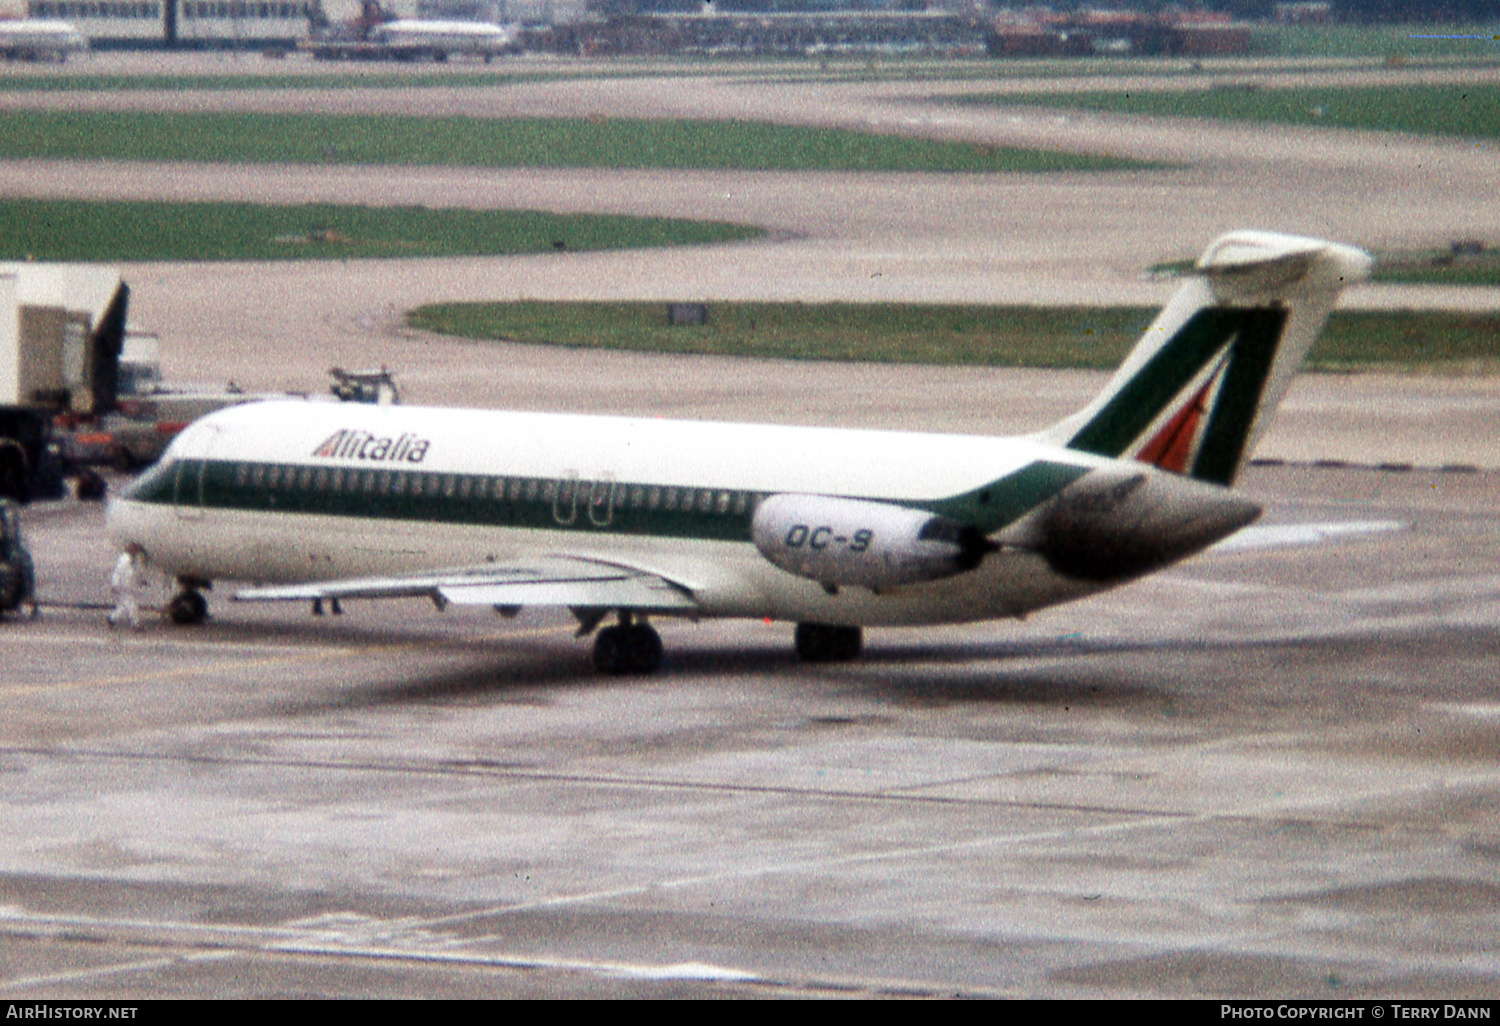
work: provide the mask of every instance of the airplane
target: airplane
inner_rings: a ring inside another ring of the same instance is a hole
[[[7,59],[37,61],[45,58],[61,63],[66,61],[68,54],[87,51],[89,47],[88,39],[71,24],[65,21],[41,19],[0,19],[0,55]]]
[[[395,59],[414,60],[425,56],[443,62],[452,54],[481,56],[487,64],[493,57],[510,51],[516,47],[517,33],[515,26],[503,26],[484,22],[401,19],[376,25],[371,32],[371,40],[387,48]]]
[[[202,621],[213,581],[251,582],[235,600],[312,602],[315,613],[349,600],[424,596],[435,604],[488,606],[507,617],[526,607],[570,608],[602,674],[650,674],[662,665],[662,644],[650,618],[764,618],[795,623],[795,650],[805,662],[838,662],[859,656],[863,627],[931,625],[1015,617],[1115,587],[1199,552],[1257,519],[1261,507],[1230,489],[1343,288],[1366,277],[1372,259],[1352,246],[1277,233],[1238,230],[1215,241],[1094,401],[1036,434],[1012,438],[581,415],[277,401],[227,408],[189,426],[155,467],[112,499],[106,521],[115,543],[141,545],[149,564],[180,583],[168,613],[180,624]]]

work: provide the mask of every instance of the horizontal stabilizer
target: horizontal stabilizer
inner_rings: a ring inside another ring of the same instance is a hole
[[[1258,525],[1243,529],[1207,549],[1207,553],[1220,554],[1275,548],[1304,546],[1402,530],[1406,525],[1397,521],[1382,520],[1321,523]]]

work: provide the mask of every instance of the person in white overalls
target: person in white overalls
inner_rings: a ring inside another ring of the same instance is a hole
[[[123,622],[128,624],[131,630],[138,630],[140,626],[139,608],[141,593],[145,586],[142,564],[143,550],[137,543],[130,543],[116,562],[110,582],[116,601],[115,609],[109,614],[108,621],[111,627],[118,627]]]

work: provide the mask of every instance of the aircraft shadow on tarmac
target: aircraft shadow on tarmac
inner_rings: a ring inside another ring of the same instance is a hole
[[[862,659],[845,664],[810,666],[800,662],[790,648],[760,640],[741,648],[677,644],[670,651],[660,675],[648,678],[602,676],[591,669],[587,647],[565,637],[494,640],[489,655],[473,643],[453,644],[430,637],[412,638],[411,643],[437,655],[445,649],[474,658],[471,662],[343,690],[328,704],[344,710],[410,703],[491,702],[549,704],[543,689],[627,687],[678,682],[687,686],[702,678],[766,678],[768,685],[806,686],[810,691],[856,691],[884,700],[1067,705],[1160,705],[1173,699],[1173,690],[1138,667],[1111,667],[1094,656],[1159,652],[1163,645],[1095,644],[1084,647],[1066,640],[1019,643],[903,646],[888,641],[871,647]],[[1184,648],[1205,648],[1200,642],[1186,642]],[[381,632],[382,642],[394,640],[387,632]]]
[[[1235,668],[1247,658],[1263,667],[1284,658],[1327,659],[1393,644],[1409,649],[1414,639],[1397,630],[1378,639],[1310,636],[1213,639],[1186,636],[1139,639],[1086,638],[1075,635],[971,641],[935,641],[896,632],[874,634],[859,660],[810,666],[799,661],[782,633],[752,634],[737,644],[730,630],[695,640],[692,628],[671,629],[663,672],[651,678],[601,676],[592,669],[587,643],[574,640],[564,621],[512,633],[435,631],[424,615],[405,627],[386,618],[375,624],[356,617],[246,622],[220,618],[202,628],[204,637],[224,642],[342,645],[369,649],[385,666],[350,673],[354,683],[331,694],[324,688],[295,704],[302,711],[450,702],[547,704],[545,690],[683,684],[714,677],[765,678],[767,686],[789,685],[827,692],[829,688],[894,701],[1064,706],[1161,707],[1201,694],[1205,669],[1223,663],[1208,684],[1221,694],[1232,679],[1234,690],[1257,688]],[[1193,666],[1174,669],[1168,664],[1184,658]]]

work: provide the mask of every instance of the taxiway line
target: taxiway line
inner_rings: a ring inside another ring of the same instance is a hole
[[[0,980],[0,993],[17,988],[48,986],[168,968],[185,963],[231,959],[258,952],[304,957],[377,960],[519,970],[564,972],[651,982],[682,980],[736,984],[784,991],[852,993],[897,996],[1001,996],[995,988],[958,987],[924,981],[806,976],[797,978],[773,976],[728,966],[693,962],[661,963],[569,958],[524,953],[445,949],[439,950],[365,942],[343,943],[327,937],[328,931],[290,929],[286,927],[229,927],[174,921],[156,923],[81,916],[42,916],[0,911],[0,933],[66,935],[144,945],[208,949],[42,976]],[[488,942],[492,937],[471,938],[469,944]]]
[[[74,760],[112,760],[218,766],[267,767],[432,776],[480,776],[530,782],[546,782],[629,789],[771,795],[849,801],[1013,808],[1068,812],[1091,815],[1152,815],[1170,819],[1197,816],[1191,811],[1151,810],[1057,802],[1037,802],[919,794],[917,790],[983,779],[985,775],[948,778],[883,790],[861,791],[770,785],[535,771],[488,764],[456,763],[387,763],[211,756],[15,746],[0,747],[0,755],[58,757]]]

